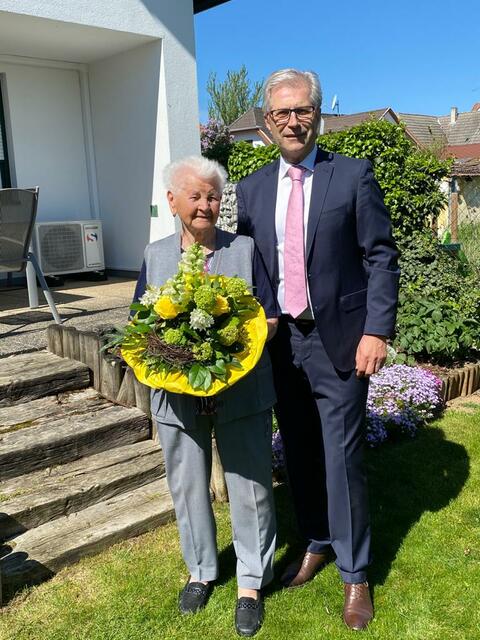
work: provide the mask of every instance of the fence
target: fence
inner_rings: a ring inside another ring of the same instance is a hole
[[[477,272],[480,279],[480,175],[458,177],[452,182],[453,187],[449,196],[448,221],[447,227],[450,232],[452,243],[461,243],[461,248],[471,265]]]

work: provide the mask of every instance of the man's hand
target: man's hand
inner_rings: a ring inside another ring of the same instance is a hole
[[[271,340],[274,336],[277,330],[278,326],[278,318],[267,318],[267,341]]]
[[[373,373],[377,373],[384,364],[387,356],[386,338],[382,336],[368,335],[363,335],[357,348],[356,355],[356,373],[357,377],[363,377],[372,375]]]

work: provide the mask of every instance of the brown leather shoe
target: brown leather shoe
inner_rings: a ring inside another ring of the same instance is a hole
[[[350,629],[357,630],[365,629],[373,617],[374,613],[368,582],[354,584],[344,583],[344,590],[345,598],[343,615],[343,619],[345,623]]]
[[[281,581],[284,586],[290,588],[301,586],[312,579],[331,559],[331,555],[329,552],[313,553],[308,551],[289,566],[281,577]]]

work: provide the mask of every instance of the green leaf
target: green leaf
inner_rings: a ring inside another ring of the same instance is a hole
[[[149,309],[144,305],[139,302],[135,302],[130,305],[130,310],[137,311],[144,311]]]
[[[212,382],[212,376],[209,370],[207,368],[205,371],[205,376],[202,387],[207,392]]]
[[[191,368],[188,375],[188,379],[190,386],[194,389],[198,389],[203,388],[207,374],[211,377],[211,375],[205,367],[199,363],[195,363]]]
[[[152,328],[148,325],[143,323],[138,323],[140,324],[130,325],[129,330],[129,332],[137,334],[145,334],[150,332]]]

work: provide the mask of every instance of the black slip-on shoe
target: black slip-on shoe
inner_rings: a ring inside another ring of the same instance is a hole
[[[248,597],[240,597],[237,601],[235,616],[235,626],[237,633],[241,636],[254,636],[260,628],[261,628],[264,616],[264,605],[261,598],[256,599]]]
[[[187,582],[187,583],[180,593],[178,602],[179,610],[183,614],[195,613],[205,607],[212,589],[211,583],[205,584],[201,582]]]

